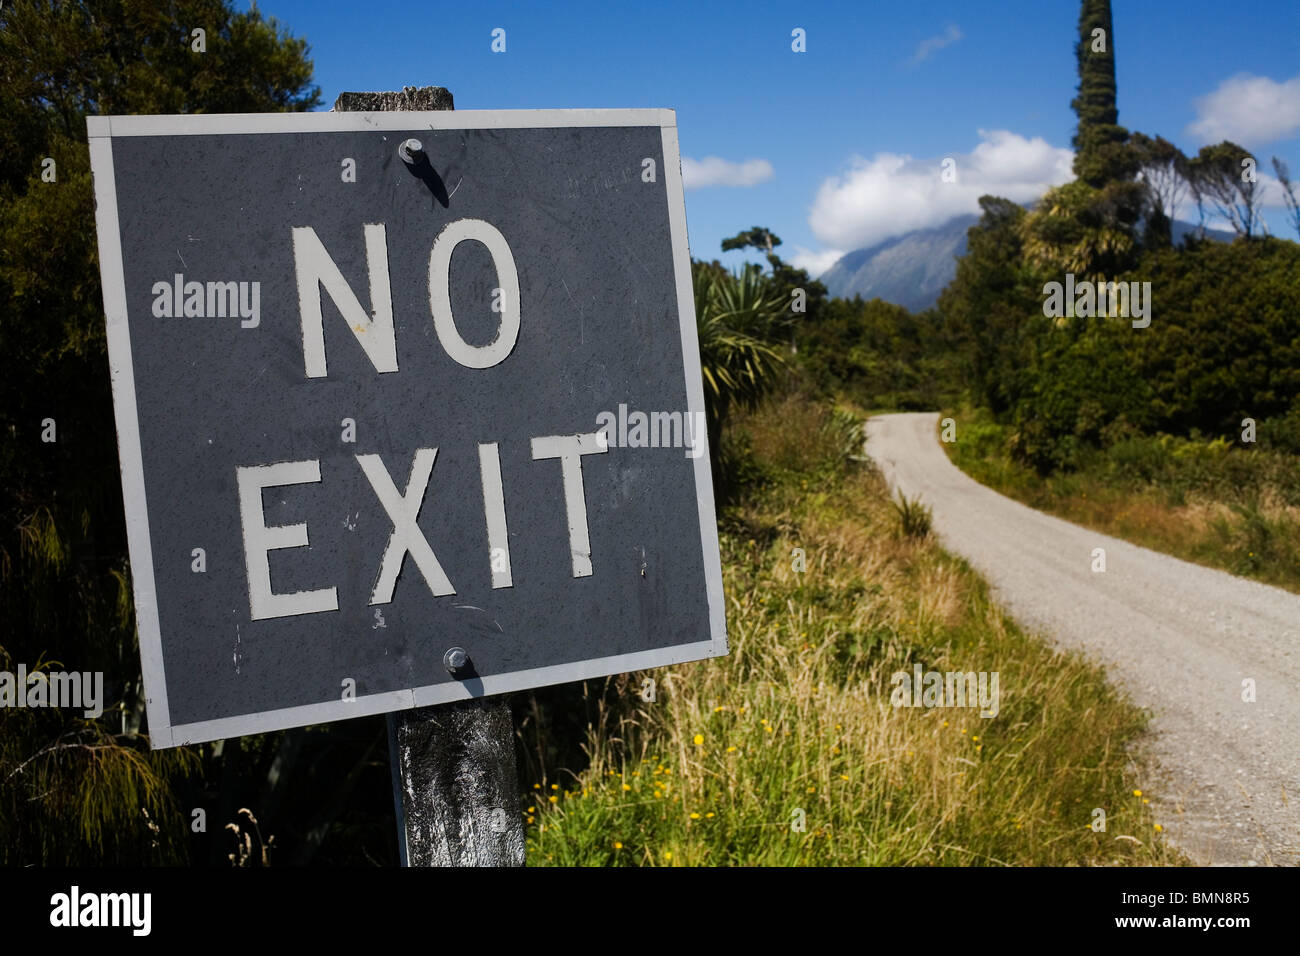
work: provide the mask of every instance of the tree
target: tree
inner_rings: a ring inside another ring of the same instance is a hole
[[[781,322],[789,329],[791,351],[797,351],[795,336],[797,323],[817,322],[827,298],[827,288],[819,281],[813,280],[806,270],[797,268],[785,262],[772,251],[781,244],[781,239],[765,227],[757,226],[722,241],[722,251],[728,251],[751,248],[763,251],[771,269],[771,288],[786,308]]]
[[[1297,199],[1296,192],[1289,174],[1289,170],[1286,163],[1275,156],[1271,161],[1283,193],[1283,197],[1290,222],[1300,238],[1300,200]]]
[[[1137,131],[1130,136],[1130,146],[1137,152],[1139,176],[1147,194],[1146,215],[1146,239],[1149,246],[1169,245],[1172,241],[1172,223],[1176,215],[1178,204],[1187,191],[1188,159],[1177,147],[1159,135],[1153,139]]]
[[[146,863],[183,860],[189,831],[175,795],[197,768],[196,750],[150,751],[143,724],[144,707],[135,634],[96,249],[85,117],[93,113],[126,114],[305,110],[319,103],[305,44],[255,10],[240,14],[225,0],[104,0],[32,0],[0,9],[0,247],[0,528],[0,616],[7,624],[0,652],[0,670],[22,663],[105,673],[105,711],[99,719],[84,718],[80,711],[0,709],[0,864]],[[194,29],[205,29],[203,52],[196,51]]]
[[[774,386],[783,359],[772,343],[772,335],[781,322],[783,304],[770,282],[757,268],[745,268],[729,274],[716,263],[692,262],[692,272],[702,375],[705,393],[706,423],[715,479],[721,485],[727,484],[720,462],[722,430],[733,408],[753,408]]]
[[[1188,434],[1194,428],[1210,434],[1239,436],[1243,417],[1261,420],[1282,416],[1294,407],[1300,391],[1300,342],[1296,318],[1300,313],[1300,245],[1280,239],[1257,238],[1249,243],[1196,243],[1184,249],[1167,249],[1151,253],[1143,259],[1141,274],[1158,292],[1155,317],[1148,329],[1120,335],[1126,363],[1152,387],[1153,427],[1172,433]]]
[[[938,305],[950,338],[966,357],[965,374],[974,400],[1003,416],[1017,401],[1018,383],[1026,366],[1025,343],[1033,339],[1032,329],[1045,324],[1041,312],[1041,285],[1032,269],[1024,264],[1022,233],[1026,212],[1019,204],[999,197],[983,196],[978,200],[983,214],[979,222],[968,230],[967,252],[958,261],[956,276],[940,295]]]
[[[1124,148],[1128,138],[1128,131],[1118,124],[1118,115],[1112,18],[1110,0],[1082,0],[1076,54],[1079,81],[1078,94],[1071,104],[1079,120],[1072,144],[1076,150],[1073,168],[1076,176],[1093,187],[1100,188],[1113,181],[1130,178],[1136,170],[1132,153]]]
[[[724,252],[752,247],[770,256],[776,246],[781,245],[781,239],[765,227],[755,226],[749,230],[740,232],[736,236],[723,240],[721,245]]]
[[[1139,169],[1139,153],[1128,144],[1129,134],[1118,122],[1114,65],[1114,39],[1109,0],[1082,0],[1076,51],[1080,85],[1072,106],[1078,119],[1073,141],[1076,151],[1073,167],[1077,180],[1049,190],[1022,224],[1026,255],[1032,263],[1052,271],[1099,277],[1129,268],[1138,249],[1134,229],[1141,218],[1146,195],[1143,185],[1133,180]]]
[[[1067,273],[1097,279],[1112,276],[1131,267],[1138,252],[1138,243],[1134,228],[1140,217],[1142,205],[1142,185],[1136,182],[1116,183],[1098,190],[1080,179],[1048,190],[1022,222],[1025,260],[1034,267],[1056,275]]]
[[[1262,193],[1255,172],[1256,161],[1251,153],[1238,145],[1226,140],[1218,144],[1204,146],[1188,164],[1189,184],[1197,203],[1203,230],[1206,206],[1229,223],[1238,236],[1249,239],[1257,232],[1261,222]]]

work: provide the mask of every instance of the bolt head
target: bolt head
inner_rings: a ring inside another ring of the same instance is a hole
[[[399,156],[405,162],[409,164],[413,164],[419,160],[423,154],[423,147],[420,141],[414,138],[409,138],[401,143],[398,149]]]
[[[447,670],[454,673],[465,668],[469,662],[469,658],[467,653],[463,648],[457,647],[453,647],[446,651],[444,658],[444,664]]]

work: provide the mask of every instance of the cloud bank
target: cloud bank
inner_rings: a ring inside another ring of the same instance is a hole
[[[819,188],[809,214],[809,227],[820,242],[833,249],[858,249],[913,230],[938,226],[957,215],[979,212],[978,197],[990,193],[1023,203],[1037,198],[1050,187],[1072,180],[1073,153],[1069,149],[1054,147],[1038,136],[1030,139],[1006,130],[979,130],[981,141],[970,154],[953,154],[951,168],[956,181],[945,181],[943,159],[916,160],[909,155],[880,152],[870,159],[854,156],[843,174],[826,179]]]
[[[1280,83],[1266,77],[1240,73],[1222,82],[1216,90],[1196,101],[1197,119],[1187,127],[1187,133],[1203,143],[1213,143],[1227,139],[1249,147],[1286,139],[1300,131],[1300,74]]]

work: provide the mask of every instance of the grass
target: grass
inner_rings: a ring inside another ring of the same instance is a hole
[[[1234,447],[1221,439],[1206,441],[1157,436],[1130,436],[1087,455],[1078,471],[1043,476],[1010,458],[1006,450],[1011,428],[992,422],[986,412],[965,410],[943,412],[957,420],[956,441],[944,445],[952,461],[973,478],[1007,496],[1070,521],[1176,557],[1300,593],[1300,458],[1279,451]]]
[[[898,532],[901,536],[923,539],[930,533],[932,522],[932,511],[923,504],[919,496],[909,499],[900,489],[891,504],[898,518]]]
[[[1153,865],[1185,862],[1165,844],[1152,818],[1134,748],[1145,717],[1108,684],[1101,669],[1025,633],[991,601],[983,579],[928,538],[896,534],[900,521],[877,471],[846,456],[861,446],[855,429],[824,407],[790,396],[738,421],[729,437],[749,458],[748,485],[720,522],[730,655],[574,687],[570,710],[587,707],[581,758],[545,765],[524,798],[530,865]],[[1000,674],[999,713],[983,719],[975,708],[891,707],[892,675],[920,663],[925,671],[986,671]],[[1106,813],[1106,831],[1093,831],[1095,807]]]

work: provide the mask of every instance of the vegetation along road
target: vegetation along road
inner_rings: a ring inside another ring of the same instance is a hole
[[[940,445],[935,412],[880,415],[868,421],[866,449],[892,485],[909,497],[919,496],[933,510],[934,528],[946,545],[986,575],[1002,603],[1024,624],[1050,634],[1061,646],[1081,649],[1105,665],[1114,681],[1152,715],[1150,744],[1162,775],[1152,799],[1170,839],[1199,863],[1236,865],[1300,863],[1300,666],[1300,596],[1162,555],[1034,511],[975,482],[951,463]],[[1035,693],[1033,687],[1002,687],[1002,695]]]

